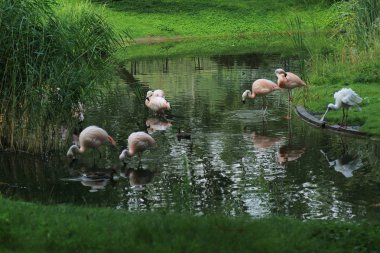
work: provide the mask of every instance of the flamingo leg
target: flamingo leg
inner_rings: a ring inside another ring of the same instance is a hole
[[[263,102],[262,106],[263,116],[265,116],[267,109],[266,97],[264,95],[262,98]],[[264,108],[265,105],[265,110]]]

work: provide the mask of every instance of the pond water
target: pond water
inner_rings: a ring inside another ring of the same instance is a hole
[[[117,147],[102,147],[100,160],[97,153],[89,151],[74,162],[67,161],[66,153],[71,141],[63,141],[61,151],[54,155],[34,156],[22,153],[0,153],[0,189],[3,196],[42,203],[65,203],[90,206],[103,206],[134,211],[168,210],[175,212],[186,212],[198,215],[214,213],[230,215],[248,214],[253,217],[263,217],[271,215],[282,215],[306,219],[380,219],[380,193],[379,142],[339,135],[307,125],[291,110],[291,119],[287,119],[288,111],[287,93],[278,92],[267,96],[268,109],[263,116],[261,98],[241,104],[241,95],[257,77],[275,80],[274,69],[281,67],[297,73],[297,61],[293,59],[283,59],[276,55],[265,55],[251,54],[246,55],[145,60],[127,63],[120,71],[120,81],[113,84],[113,90],[93,105],[87,105],[83,127],[94,124],[103,127],[118,143]],[[121,150],[127,146],[128,136],[132,131],[148,131],[158,143],[157,147],[143,154],[139,169],[137,157],[129,160],[125,166],[118,159]],[[171,103],[172,111],[168,113],[166,119],[155,116],[144,107],[144,95],[149,88],[166,90],[166,98]],[[84,177],[83,173],[99,172],[108,173],[116,171],[112,179],[94,180]],[[178,129],[191,133],[191,139],[176,139]],[[294,93],[294,102],[302,104],[304,91],[300,90]],[[70,140],[72,130],[66,135]]]

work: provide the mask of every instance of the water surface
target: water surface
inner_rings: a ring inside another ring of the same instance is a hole
[[[276,55],[252,55],[183,58],[148,60],[128,63],[120,72],[120,81],[114,83],[112,91],[95,104],[87,106],[83,127],[94,124],[105,128],[117,141],[118,147],[101,147],[102,158],[95,152],[88,152],[72,163],[65,158],[73,129],[69,129],[60,151],[56,155],[34,156],[22,153],[0,153],[0,189],[3,196],[43,203],[67,203],[79,205],[103,206],[134,211],[169,210],[175,212],[189,212],[195,215],[214,213],[233,215],[247,214],[253,217],[263,217],[271,215],[282,215],[308,219],[380,219],[380,197],[379,144],[370,140],[338,135],[319,129],[314,128],[300,120],[291,110],[292,118],[288,121],[287,93],[277,92],[266,97],[268,108],[264,117],[262,109],[263,101],[259,99],[242,104],[241,95],[255,79],[264,78],[275,80],[274,70],[279,66],[297,73],[297,61],[293,59],[283,59]],[[125,166],[117,159],[121,150],[127,146],[128,135],[134,131],[147,131],[156,139],[158,147],[144,154],[140,169],[137,158],[132,158]],[[166,98],[171,104],[172,110],[165,119],[155,116],[144,107],[144,95],[149,88],[166,90]],[[112,170],[116,170],[113,179],[89,179],[82,174],[98,171],[108,174]],[[191,139],[178,140],[176,134],[179,129],[191,133]],[[304,92],[300,90],[294,94],[294,102],[302,103]]]

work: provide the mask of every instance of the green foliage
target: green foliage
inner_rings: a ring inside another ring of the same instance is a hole
[[[112,30],[104,21],[103,17],[89,7],[89,4],[83,3],[72,8],[58,6],[51,0],[26,0],[22,1],[4,0],[0,2],[0,31],[2,35],[0,39],[0,102],[1,106],[0,113],[5,120],[0,127],[0,131],[3,137],[0,144],[4,148],[40,152],[45,151],[52,147],[56,138],[45,138],[56,134],[57,130],[62,119],[70,119],[73,110],[79,101],[87,101],[95,98],[98,92],[94,84],[105,82],[106,62],[113,52],[116,44],[115,36]],[[59,12],[55,12],[55,7]]]
[[[20,202],[16,202],[0,199],[0,213],[8,213],[8,220],[12,223],[11,235],[22,240],[11,241],[8,247],[12,248],[12,252],[117,252],[237,252],[316,252],[345,252],[350,252],[354,249],[360,252],[374,252],[380,247],[379,224],[363,222],[350,223],[333,221],[308,221],[304,222],[286,218],[275,217],[262,219],[252,219],[248,217],[231,218],[223,216],[204,216],[200,217],[163,213],[133,213],[117,210],[94,208],[84,208],[68,206],[44,206]]]

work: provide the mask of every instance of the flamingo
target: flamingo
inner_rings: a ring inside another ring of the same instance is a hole
[[[288,100],[291,101],[292,99],[291,95],[291,91],[293,88],[302,87],[307,87],[306,83],[298,76],[295,74],[291,72],[286,72],[282,69],[277,69],[276,68],[275,73],[277,77],[278,78],[277,83],[280,88],[287,89],[288,91]]]
[[[98,150],[99,153],[101,158],[100,150],[99,152],[98,148],[102,145],[108,143],[110,143],[115,146],[116,144],[115,140],[110,136],[108,134],[105,130],[97,126],[89,126],[83,130],[79,135],[79,147],[76,145],[72,145],[69,149],[67,153],[67,156],[73,159],[77,158],[75,156],[79,153],[84,153],[86,149],[92,148]]]
[[[341,124],[346,123],[347,125],[348,109],[353,106],[357,106],[361,111],[361,108],[357,105],[362,102],[362,98],[358,96],[359,95],[350,88],[343,88],[339,91],[334,93],[335,104],[329,103],[326,111],[320,120],[321,121],[323,121],[326,115],[331,109],[336,110],[342,108],[343,115]],[[344,111],[347,109],[347,112]]]
[[[280,87],[278,86],[272,81],[265,79],[258,79],[253,82],[252,87],[252,91],[248,90],[244,91],[242,95],[242,102],[245,103],[245,98],[255,99],[257,95],[258,96],[263,96],[264,100],[264,96],[272,92],[280,89]],[[266,107],[264,112],[265,114],[266,109]],[[263,99],[263,103],[264,105],[264,101]]]
[[[146,97],[157,96],[157,97],[161,97],[165,98],[165,94],[163,90],[157,89],[159,90],[149,90],[147,93]]]
[[[156,96],[152,96],[150,97],[146,97],[145,104],[150,110],[158,114],[164,114],[162,113],[166,110],[170,110],[170,104],[165,98]]]
[[[144,132],[140,131],[139,132],[135,132],[129,135],[128,140],[128,149],[124,149],[121,153],[119,157],[119,159],[125,163],[125,160],[126,156],[131,157],[137,154],[139,158],[139,159],[141,163],[141,154],[146,150],[150,148],[156,144],[155,140],[148,134]]]

